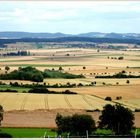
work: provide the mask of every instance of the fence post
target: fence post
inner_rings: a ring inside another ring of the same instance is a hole
[[[88,130],[86,130],[86,135],[88,139]]]
[[[137,128],[135,131],[135,139],[137,136]]]

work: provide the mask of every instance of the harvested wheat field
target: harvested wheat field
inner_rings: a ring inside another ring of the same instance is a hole
[[[22,93],[4,93],[0,94],[0,101],[5,111],[16,110],[28,110],[47,109],[61,109],[59,108],[66,109],[76,109],[91,110],[98,109],[102,110],[102,108],[105,104],[110,103],[109,101],[105,101],[102,99],[97,98],[90,95],[85,95],[79,94],[75,95],[57,94],[40,94]]]
[[[56,128],[55,118],[56,118],[57,113],[59,113],[65,115],[71,115],[76,113],[81,114],[88,114],[92,116],[95,120],[97,123],[100,113],[98,112],[87,112],[84,110],[62,109],[54,109],[50,110],[43,110],[25,111],[9,111],[4,113],[4,120],[2,122],[2,127],[31,127],[48,128]],[[135,112],[135,126],[138,128],[140,128],[140,112]]]

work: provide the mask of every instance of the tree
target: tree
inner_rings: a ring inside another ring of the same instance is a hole
[[[86,135],[86,131],[88,131],[89,134],[93,133],[91,132],[95,130],[95,122],[91,116],[89,115],[82,114],[82,115],[75,114],[72,116],[63,116],[59,114],[57,114],[56,119],[56,121],[55,119],[58,129],[58,134],[61,134],[65,132],[70,133],[72,135]]]
[[[10,70],[10,67],[9,66],[5,66],[5,70],[8,71]]]
[[[128,84],[131,82],[128,80],[125,82]]]
[[[37,73],[36,73],[32,76],[32,80],[35,82],[43,82],[43,78],[44,78],[42,74],[39,72]]]
[[[116,135],[121,134],[121,135],[126,134],[132,133],[131,132],[131,130],[133,126],[134,122],[133,123],[134,119],[134,115],[130,109],[124,107],[119,104],[113,105],[108,104],[104,106],[101,116],[99,118],[100,122],[99,120],[99,126],[100,128],[104,128],[111,129]]]
[[[108,101],[112,101],[112,98],[108,96],[104,99]]]
[[[84,65],[83,67],[84,71],[86,68]]]
[[[2,106],[0,104],[0,125],[1,127],[1,122],[3,119],[3,113],[4,111]]]
[[[60,71],[64,70],[63,69],[60,65],[59,70]]]

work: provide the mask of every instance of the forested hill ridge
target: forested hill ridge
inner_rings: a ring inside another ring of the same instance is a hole
[[[5,32],[0,32],[0,38],[3,39],[12,39],[27,38],[52,38],[67,37],[85,37],[100,38],[110,38],[125,39],[136,39],[140,40],[140,33],[109,33],[93,32],[84,33],[73,35],[75,34],[66,34],[58,32],[56,33],[47,33],[49,32],[40,33],[24,32],[16,32],[9,31]]]
[[[72,42],[76,41],[83,42],[87,42],[102,43],[120,43],[135,44],[140,45],[140,40],[136,39],[125,39],[109,38],[99,38],[83,37],[60,37],[58,38],[29,38],[13,39],[0,39],[0,47],[4,47],[5,46],[4,44],[14,43],[19,42],[29,42],[27,43],[34,42],[38,43],[41,42]]]

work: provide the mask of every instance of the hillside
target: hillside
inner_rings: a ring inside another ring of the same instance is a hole
[[[58,32],[56,33],[47,33],[49,32],[40,33],[24,32],[16,32],[9,31],[5,32],[0,32],[0,38],[3,39],[12,39],[27,38],[52,38],[67,37],[84,37],[105,38],[110,38],[125,39],[140,39],[140,34],[136,33],[109,33],[93,32],[83,33],[74,35],[72,34],[66,34]]]

